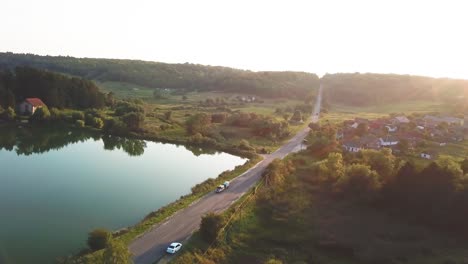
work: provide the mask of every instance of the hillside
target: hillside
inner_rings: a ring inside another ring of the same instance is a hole
[[[322,79],[324,84],[327,89],[325,91],[327,100],[333,104],[337,104],[355,106],[369,106],[408,101],[439,101],[448,103],[457,108],[457,111],[466,111],[468,103],[468,80],[462,80],[442,78],[434,78],[418,76],[387,74],[380,74],[340,73],[338,74],[327,74]]]
[[[63,108],[76,108],[80,109],[91,108],[102,108],[105,104],[106,97],[93,82],[82,78],[75,77],[71,77],[58,73],[26,67],[16,67],[14,71],[4,70],[0,70],[0,107],[15,107],[16,104],[28,97],[37,97],[42,99],[46,105],[50,107]]]
[[[64,73],[102,82],[111,81],[129,83],[154,88],[165,88],[182,89],[186,91],[222,91],[254,94],[266,97],[276,97],[303,98],[309,94],[311,88],[319,88],[319,79],[317,75],[303,72],[255,72],[215,66],[207,66],[195,64],[173,64],[132,60],[80,58],[57,56],[41,56],[29,54],[0,53],[0,69],[12,69],[19,66],[27,66]]]

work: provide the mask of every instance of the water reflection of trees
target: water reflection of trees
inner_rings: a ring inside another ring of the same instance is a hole
[[[117,149],[122,150],[131,156],[139,156],[143,154],[147,146],[146,141],[142,140],[108,135],[103,135],[98,132],[94,132],[86,130],[80,130],[57,126],[48,126],[26,127],[19,128],[8,126],[2,126],[0,129],[0,151],[4,149],[8,151],[14,151],[19,155],[29,155],[37,153],[44,153],[53,150],[57,150],[66,147],[67,145],[86,141],[91,139],[97,141],[102,139],[105,150],[113,150]],[[190,151],[196,156],[203,154],[216,154],[217,150],[201,148],[197,146],[185,146],[186,149]]]
[[[142,140],[132,139],[107,135],[102,137],[102,139],[104,143],[104,149],[108,150],[121,149],[123,150],[131,156],[138,156],[143,154],[146,147],[146,142]]]
[[[53,150],[61,149],[70,144],[86,141],[92,139],[96,141],[102,139],[104,143],[104,149],[108,150],[121,149],[131,156],[138,156],[143,154],[146,147],[146,142],[142,140],[110,136],[103,136],[97,132],[92,132],[84,130],[72,130],[61,127],[52,127],[43,126],[39,127],[25,127],[21,128],[11,127],[0,127],[0,150],[4,149],[8,151],[14,151],[19,155],[29,155],[37,153],[44,153]]]

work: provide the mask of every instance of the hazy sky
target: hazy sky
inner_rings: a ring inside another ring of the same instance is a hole
[[[178,0],[152,1],[135,0],[131,1],[77,0],[2,0],[0,15],[0,51],[85,57],[122,58],[184,63],[188,62],[215,65],[220,65],[253,70],[298,70],[322,74],[326,72],[367,72],[400,73],[468,78],[468,1],[422,1],[415,0],[365,1],[361,0],[285,1],[196,0],[182,1]]]

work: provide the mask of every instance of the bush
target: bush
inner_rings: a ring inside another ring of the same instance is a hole
[[[129,251],[127,246],[121,242],[120,242],[116,240],[110,240],[108,243],[106,248],[103,254],[104,262],[104,264],[128,264],[133,263],[131,260],[131,254]]]
[[[13,108],[9,107],[3,112],[3,118],[8,121],[12,121],[16,118],[16,114]]]
[[[249,151],[253,151],[254,149],[247,140],[243,139],[242,139],[239,144],[238,147],[239,149]]]
[[[83,112],[79,111],[76,111],[72,113],[72,118],[74,121],[79,120],[84,120],[85,118],[85,116]]]
[[[92,126],[99,129],[103,128],[104,124],[103,120],[101,118],[95,117],[92,120]]]
[[[77,120],[76,119],[75,124],[78,128],[82,128],[85,127],[85,122],[82,120]]]
[[[105,229],[96,229],[94,230],[88,234],[88,238],[87,243],[90,249],[94,251],[104,249],[108,244],[112,237],[111,232]]]
[[[39,107],[34,113],[31,117],[31,120],[40,122],[49,120],[51,115],[51,114],[48,108],[44,106],[43,107]]]
[[[143,127],[143,125],[145,117],[143,113],[139,112],[131,112],[122,116],[122,120],[130,130],[137,130]]]
[[[211,243],[215,241],[224,224],[224,219],[222,215],[220,215],[213,213],[208,213],[210,214],[205,215],[202,219],[200,227],[200,233],[202,237],[206,242]]]
[[[361,164],[352,164],[347,167],[344,177],[339,178],[335,185],[335,191],[350,198],[356,198],[360,200],[369,201],[373,199],[375,194],[379,191],[382,185],[380,177],[376,171],[371,170],[370,166]]]
[[[56,121],[63,120],[65,116],[64,115],[59,109],[53,107],[53,108],[50,109],[50,120]]]

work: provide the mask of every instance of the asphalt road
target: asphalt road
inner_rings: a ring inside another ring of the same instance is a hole
[[[165,262],[163,258],[166,255],[165,250],[170,243],[175,241],[180,242],[185,241],[192,233],[198,229],[203,215],[210,212],[221,212],[225,210],[253,186],[259,180],[264,169],[276,158],[282,159],[291,152],[295,152],[301,149],[303,141],[309,131],[308,127],[298,133],[284,145],[273,153],[264,156],[264,159],[255,166],[233,180],[231,182],[229,189],[221,193],[217,194],[213,192],[208,194],[193,204],[181,210],[171,217],[167,219],[160,224],[155,226],[149,231],[137,238],[130,244],[129,248],[133,255],[134,264],[151,264],[158,261]],[[322,85],[311,117],[312,122],[317,122],[321,106],[322,92]]]

